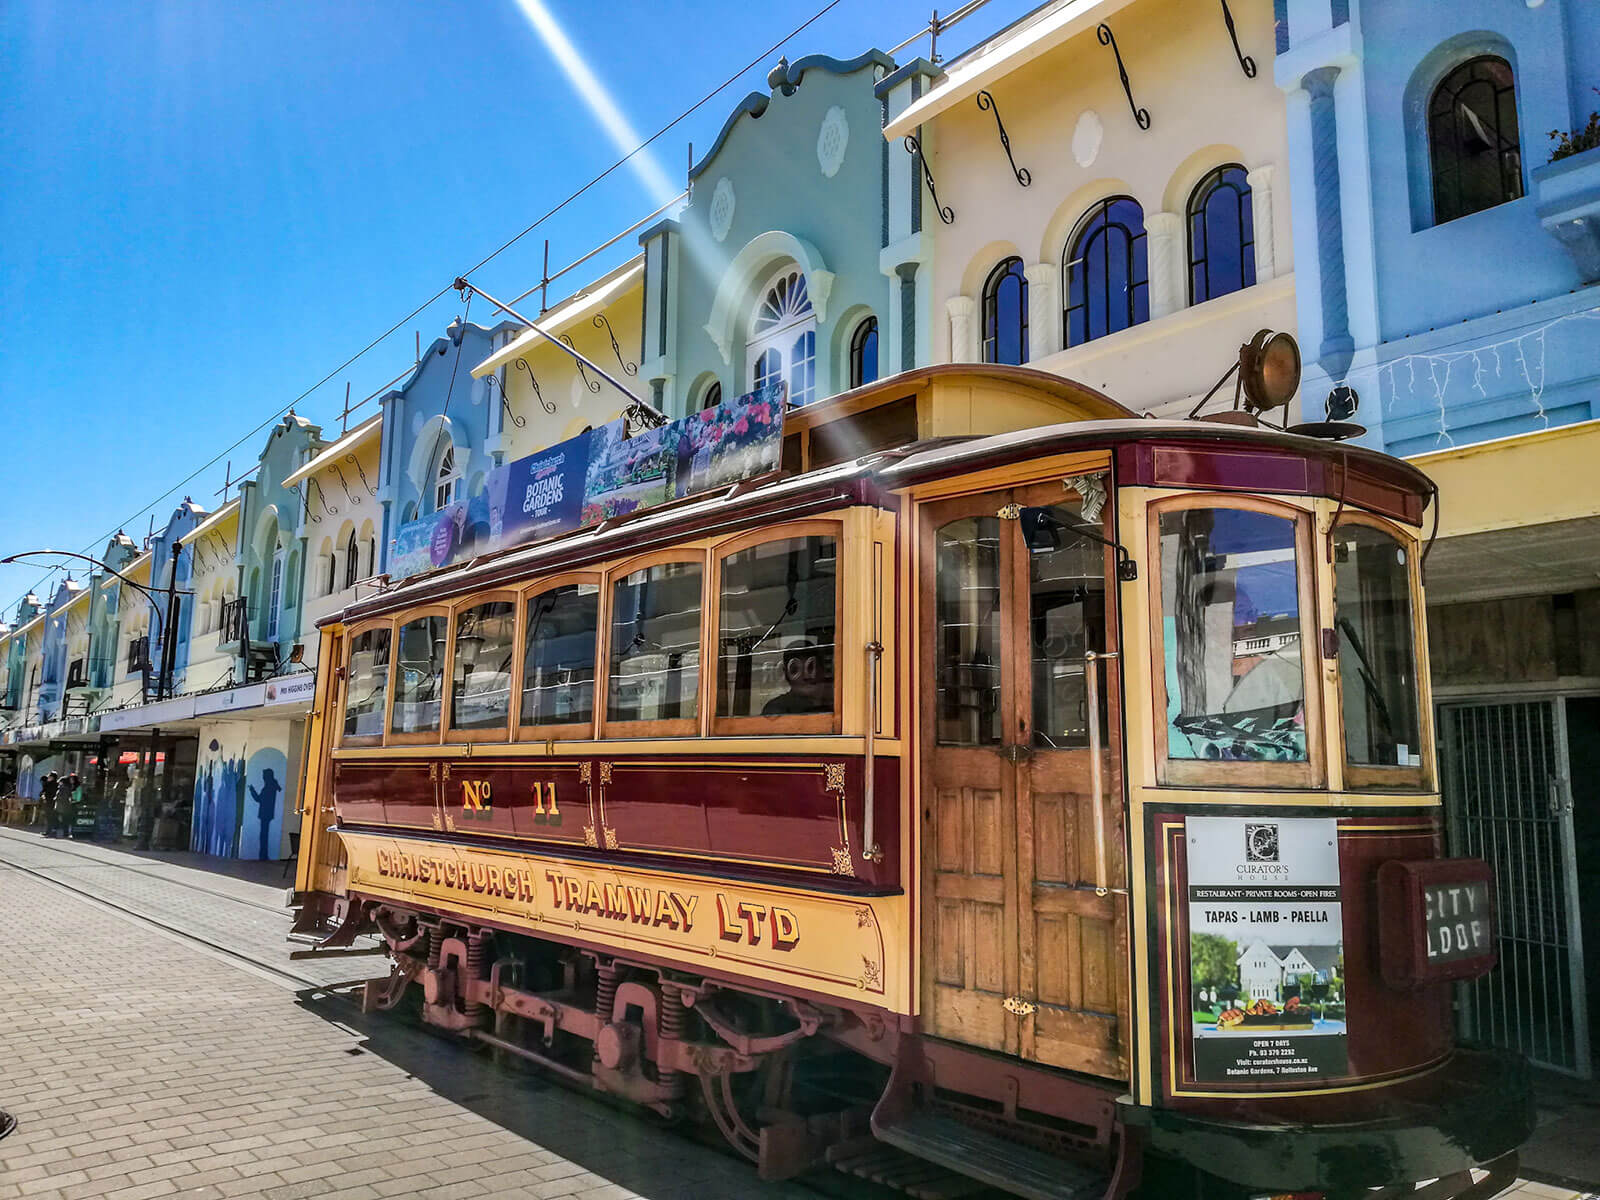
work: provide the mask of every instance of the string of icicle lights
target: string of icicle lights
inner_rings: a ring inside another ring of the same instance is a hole
[[[1358,379],[1377,386],[1384,399],[1383,410],[1386,417],[1393,414],[1400,391],[1400,378],[1404,375],[1406,393],[1414,400],[1418,399],[1419,378],[1433,390],[1428,402],[1438,413],[1437,445],[1454,447],[1448,428],[1446,394],[1454,378],[1460,379],[1457,368],[1470,363],[1470,388],[1485,400],[1491,397],[1485,386],[1487,379],[1504,380],[1506,371],[1514,372],[1513,383],[1519,378],[1526,387],[1535,415],[1545,429],[1551,425],[1543,400],[1546,383],[1547,336],[1551,330],[1571,322],[1600,320],[1600,303],[1589,308],[1564,314],[1512,336],[1469,348],[1444,352],[1407,354],[1380,364],[1365,365],[1348,372],[1338,383],[1354,386]],[[1585,371],[1574,373],[1580,376],[1594,373]]]

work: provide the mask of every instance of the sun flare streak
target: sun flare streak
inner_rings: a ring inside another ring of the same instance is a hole
[[[617,105],[609,92],[541,0],[515,0],[518,6],[592,114],[597,119],[620,153],[629,154],[639,147],[643,139]],[[654,156],[646,149],[630,158],[629,164],[651,195],[656,205],[665,204],[680,192],[681,188],[674,186]]]

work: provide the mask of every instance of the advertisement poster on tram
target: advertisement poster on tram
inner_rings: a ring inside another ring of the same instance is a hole
[[[1190,817],[1186,823],[1188,876],[1189,972],[1195,1079],[1214,1083],[1281,1083],[1343,1076],[1348,1071],[1341,896],[1335,819],[1313,818]]]

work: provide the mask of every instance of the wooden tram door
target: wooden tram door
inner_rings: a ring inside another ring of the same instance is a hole
[[[1052,1065],[1114,1077],[1126,1076],[1126,918],[1117,893],[1097,895],[1084,651],[1115,649],[1114,581],[1106,548],[1072,531],[1081,521],[1078,495],[1058,480],[1047,485],[983,493],[928,505],[920,530],[923,789],[923,1026],[928,1033]],[[1118,672],[1101,681],[1108,885],[1123,888]]]

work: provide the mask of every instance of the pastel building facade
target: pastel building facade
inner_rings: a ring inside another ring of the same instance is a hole
[[[1233,0],[1226,8],[1168,0],[1049,4],[944,64],[942,72],[891,100],[886,128],[890,158],[907,166],[917,189],[908,213],[891,208],[891,223],[930,286],[929,351],[933,362],[997,362],[1045,370],[1099,388],[1128,406],[1163,416],[1186,415],[1260,328],[1294,331],[1297,255],[1291,220],[1289,153],[1284,107],[1270,79],[1275,18],[1270,0]]]
[[[1583,128],[1600,103],[1600,8],[1577,0],[1462,0],[1448,5],[1347,0],[1278,0],[1274,76],[1287,104],[1305,406],[1313,417],[1335,387],[1372,444],[1413,460],[1438,483],[1437,536],[1425,559],[1440,775],[1450,850],[1491,861],[1505,924],[1495,985],[1465,989],[1459,1007],[1469,1035],[1510,1045],[1554,1069],[1592,1075],[1600,1021],[1600,797],[1589,765],[1600,755],[1600,476],[1600,219],[1600,147],[1565,154],[1560,138]]]
[[[791,405],[804,407],[895,370],[918,363],[915,300],[901,317],[899,278],[883,270],[891,173],[905,174],[905,164],[890,154],[881,137],[883,107],[876,86],[896,68],[888,56],[873,50],[847,62],[820,55],[780,62],[769,75],[770,91],[748,95],[729,117],[711,148],[691,170],[691,196],[678,214],[643,231],[643,320],[639,375],[651,404],[674,419],[781,379]],[[909,331],[910,353],[897,356],[901,329]]]

